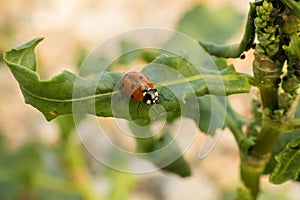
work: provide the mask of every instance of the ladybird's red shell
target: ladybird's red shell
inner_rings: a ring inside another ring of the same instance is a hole
[[[145,75],[141,73],[137,72],[128,72],[128,73],[124,75],[121,81],[121,89],[124,94],[128,97],[134,100],[139,102],[143,101],[144,96],[143,93],[142,88],[146,88],[147,90],[154,87],[154,85],[150,79]]]

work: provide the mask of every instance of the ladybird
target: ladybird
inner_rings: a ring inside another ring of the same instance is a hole
[[[153,104],[157,104],[159,101],[159,96],[163,96],[162,95],[158,93],[157,89],[154,88],[154,85],[152,81],[145,75],[141,73],[137,72],[129,72],[122,77],[121,82],[121,86],[120,86],[123,93],[128,97],[135,101],[139,102],[138,108],[141,102],[143,102],[149,105]]]

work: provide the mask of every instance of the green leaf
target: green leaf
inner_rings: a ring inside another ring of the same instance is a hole
[[[34,143],[32,144],[28,144],[21,149],[15,153],[8,153],[6,158],[0,158],[4,160],[6,165],[1,171],[9,171],[9,174],[6,174],[4,177],[8,175],[11,179],[13,179],[17,180],[20,185],[22,185],[27,188],[33,188],[37,186],[37,175],[42,169],[42,157],[40,151],[41,145],[37,144],[38,143]]]
[[[200,44],[209,54],[214,55],[218,57],[229,58],[236,58],[240,56],[243,52],[249,50],[251,47],[254,41],[255,35],[255,31],[254,20],[256,16],[256,7],[254,3],[250,3],[250,9],[248,15],[246,26],[244,33],[244,35],[240,43],[238,44],[231,45],[227,46],[219,45],[209,42],[207,42],[199,41]]]
[[[184,158],[177,144],[170,133],[166,131],[161,137],[156,140],[153,151],[158,151],[154,153],[152,158],[154,163],[159,167],[162,167],[163,170],[177,174],[181,176],[182,177],[190,176],[191,174],[190,168],[188,164]],[[175,157],[177,157],[177,159],[169,164],[165,165],[166,161],[168,161],[174,158]]]
[[[200,4],[195,6],[183,16],[180,20],[176,29],[181,32],[186,34],[191,37],[197,40],[201,40],[210,41],[218,43],[223,43],[235,34],[240,28],[242,24],[243,20],[243,15],[235,11],[232,6],[228,5],[222,6],[217,9],[212,9],[202,4]]]
[[[141,158],[145,159],[151,162],[155,165],[160,169],[176,174],[182,177],[186,177],[191,175],[190,167],[184,158],[182,153],[175,140],[169,131],[164,131],[160,137],[154,137],[149,127],[145,126],[145,122],[139,121],[135,121],[135,123],[131,122],[130,121],[129,125],[133,133],[136,137],[137,146],[136,151],[141,154]]]
[[[222,44],[238,32],[240,28],[243,21],[243,15],[237,12],[230,6],[222,6],[217,9],[212,9],[207,6],[203,4],[198,4],[188,11],[184,15],[180,20],[177,25],[176,30],[187,35],[192,38],[196,41],[208,41],[217,43]],[[193,49],[193,46],[189,47],[187,43],[183,43],[175,37],[170,40],[166,46],[178,46],[183,48],[181,49]],[[219,69],[221,69],[224,67],[224,63],[227,65],[225,60],[218,58],[212,58]],[[203,55],[198,55],[198,57],[203,58]]]
[[[53,151],[50,152],[48,148],[36,142],[26,144],[18,149],[16,149],[12,152],[7,150],[1,140],[3,139],[0,134],[0,163],[4,163],[0,167],[0,199],[19,199],[25,195],[29,197],[32,195],[38,199],[71,199],[69,197],[79,197],[78,192],[70,187],[69,183],[64,178],[58,169],[53,157],[48,155],[53,155]]]
[[[36,57],[34,51],[37,44],[43,39],[37,38],[23,45],[4,54],[4,60],[11,70],[19,84],[25,99],[25,102],[32,105],[43,113],[47,120],[51,120],[60,115],[73,113],[72,103],[77,102],[77,111],[81,113],[90,113],[94,114],[96,109],[96,115],[107,116],[111,116],[111,109],[103,109],[110,107],[110,102],[109,100],[114,87],[121,76],[121,73],[110,73],[104,72],[98,76],[102,77],[100,78],[89,79],[77,76],[68,71],[64,71],[58,75],[49,80],[40,80],[39,75],[35,72],[36,66]],[[74,86],[76,86],[76,90],[81,92],[73,93]],[[96,98],[97,104],[93,104]]]
[[[295,138],[300,136],[300,134],[299,130],[295,130],[297,131],[288,132],[281,135],[278,139],[272,151],[272,154],[270,159],[265,169],[264,174],[271,174],[273,171],[277,163],[275,159],[276,154],[277,155],[285,149],[289,142],[290,142]]]
[[[35,46],[43,39],[37,38],[23,45],[4,54],[4,60],[9,67],[18,82],[26,103],[30,104],[43,113],[47,120],[51,120],[60,115],[73,113],[86,114],[86,113],[104,117],[109,117],[113,116],[131,120],[134,119],[143,119],[150,120],[148,113],[149,106],[141,103],[139,115],[137,111],[138,102],[131,101],[118,89],[118,85],[123,73],[111,72],[104,71],[94,78],[87,78],[78,76],[66,70],[49,80],[40,80],[38,73],[35,71],[36,67],[36,57],[34,52]],[[178,57],[162,56],[144,68],[143,72],[149,76],[156,85],[159,92],[169,99],[168,101],[161,101],[161,103],[168,112],[173,112],[180,108],[180,105],[186,103],[186,98],[210,94],[223,96],[238,93],[249,92],[250,88],[247,75],[240,74],[235,71],[233,66],[229,66],[221,71],[215,70],[207,70],[202,66],[195,67],[182,58]]]
[[[216,130],[219,129],[223,129],[225,126],[225,113],[223,107],[225,105],[220,105],[219,103],[218,97],[212,96],[202,96],[204,97],[192,98],[188,99],[186,104],[183,106],[182,111],[182,115],[190,118],[194,120],[197,125],[198,125],[199,129],[208,134],[213,135],[214,135]],[[217,104],[221,109],[216,108]]]
[[[232,65],[229,66],[220,71],[214,70],[207,70],[203,67],[193,66],[188,61],[183,58],[179,57],[173,57],[162,55],[146,67],[144,68],[143,72],[150,75],[154,83],[158,83],[158,88],[163,87],[162,89],[168,88],[174,92],[180,101],[184,102],[185,97],[195,96],[202,96],[208,94],[225,96],[226,95],[249,92],[250,86],[247,75],[237,73]]]
[[[205,78],[207,73],[211,74],[212,71],[208,72],[205,68],[199,67],[198,68],[193,66],[184,59],[179,57],[161,56],[155,60],[143,70],[146,74],[153,75],[153,81],[158,83],[164,87],[161,89],[162,93],[168,99],[177,98],[179,106],[176,105],[175,108],[181,108],[169,115],[168,113],[169,120],[171,121],[181,115],[192,118],[201,130],[209,134],[214,134],[216,129],[220,128],[223,129],[225,125],[224,120],[226,112],[226,105],[229,106],[226,98],[217,96],[222,96],[237,93],[247,92],[249,84],[247,78],[243,80],[243,75],[239,74],[234,70],[233,66],[229,66],[219,71],[214,70],[215,74],[214,73],[215,78],[209,77]],[[235,119],[239,118],[230,108],[227,116],[231,115]],[[169,77],[168,82],[178,82],[178,84],[164,84],[165,77]],[[234,81],[234,74],[240,77]],[[217,76],[224,78],[223,80],[217,80]],[[173,106],[168,101],[165,106]],[[216,95],[202,96],[208,93]],[[199,77],[194,80],[194,77]],[[237,121],[239,124],[241,121]]]
[[[189,118],[193,119],[198,126],[200,130],[210,135],[214,135],[217,129],[223,129],[228,126],[232,132],[238,134],[242,134],[242,129],[241,131],[242,125],[246,124],[246,120],[237,114],[232,108],[229,101],[226,97],[215,96],[211,95],[207,95],[202,97],[192,98],[188,98],[185,103],[181,109],[171,113],[168,113],[168,121],[171,122],[175,119],[181,115]],[[247,145],[243,143],[242,145]]]
[[[275,184],[280,184],[286,181],[291,180],[298,180],[300,175],[300,137],[297,137],[292,140],[285,148],[282,152],[275,156],[276,164],[274,171],[271,173],[270,177],[270,181]]]

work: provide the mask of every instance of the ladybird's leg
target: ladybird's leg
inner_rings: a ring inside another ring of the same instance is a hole
[[[138,103],[137,112],[137,116],[139,113],[139,109],[141,102]]]
[[[152,106],[149,108],[152,110],[157,114],[159,113],[157,109],[156,109]]]
[[[161,94],[158,95],[161,96],[165,101],[169,101],[171,100],[166,98]]]

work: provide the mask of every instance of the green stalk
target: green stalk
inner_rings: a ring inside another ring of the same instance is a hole
[[[255,200],[256,199],[259,192],[259,187],[260,177],[264,170],[264,167],[259,165],[251,164],[249,163],[251,162],[246,160],[250,158],[242,158],[242,161],[240,169],[241,177],[241,178],[245,185],[250,191]]]
[[[58,126],[60,130],[61,142],[59,149],[59,153],[63,166],[64,171],[67,177],[68,182],[72,188],[76,190],[81,197],[81,199],[90,200],[100,200],[102,199],[94,190],[92,186],[92,178],[89,173],[88,166],[87,166],[81,144],[74,136],[72,131],[75,129],[75,122],[79,123],[78,122],[78,118],[76,122],[72,115],[66,115],[57,119]]]
[[[271,87],[261,87],[260,90],[261,99],[263,107],[264,108],[269,108],[273,110],[277,109],[278,107],[278,99],[277,90],[274,85],[269,86]]]
[[[255,35],[254,19],[256,16],[256,8],[255,3],[250,3],[250,7],[247,19],[246,26],[243,37],[240,43],[239,44],[229,45],[230,46],[222,45],[218,45],[213,43],[201,41],[199,41],[199,44],[211,55],[218,56],[216,57],[231,58],[238,58],[243,52],[248,50],[251,48],[254,41]]]
[[[283,131],[285,128],[284,122],[279,121],[265,117],[264,118],[262,122],[262,127],[261,131],[256,140],[256,143],[251,152],[251,156],[260,159],[264,159],[269,156],[279,136]]]
[[[273,17],[270,16],[277,10],[275,10],[271,1],[265,0],[261,4],[256,7],[257,16],[254,21],[256,32],[259,42],[255,49],[253,65],[253,70],[256,84],[260,91],[263,114],[261,121],[261,127],[260,131],[257,135],[255,143],[247,152],[241,153],[241,178],[245,185],[250,191],[252,194],[254,199],[256,199],[259,193],[260,178],[263,173],[268,162],[273,148],[279,136],[285,129],[285,121],[287,117],[280,113],[278,98],[278,90],[283,64],[283,60],[278,56],[280,52],[280,42],[282,38],[280,38],[279,32]]]
[[[259,183],[260,177],[263,173],[266,165],[268,162],[273,148],[277,140],[280,135],[285,129],[285,125],[283,121],[275,120],[265,116],[263,118],[261,131],[258,136],[255,144],[248,155],[241,155],[241,177],[247,188],[248,187],[255,198],[256,198],[259,192]]]
[[[280,77],[282,65],[275,62],[266,56],[256,53],[254,63],[254,71],[255,77],[257,81],[261,96],[262,107],[264,111],[263,114],[261,126],[261,130],[258,134],[254,146],[245,154],[242,153],[241,158],[241,178],[246,186],[251,192],[255,200],[259,192],[259,187],[260,177],[263,173],[266,165],[269,160],[272,150],[279,136],[283,132],[285,125],[284,120],[279,116],[279,120],[275,113],[278,108],[278,95],[276,83],[276,79]]]
[[[89,200],[93,200],[100,199],[100,198],[93,189],[91,177],[88,171],[81,148],[80,143],[72,138],[74,137],[70,137],[65,141],[62,154],[62,158],[64,163],[65,170],[68,177],[73,188],[77,190],[80,195],[82,199]]]

